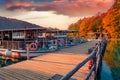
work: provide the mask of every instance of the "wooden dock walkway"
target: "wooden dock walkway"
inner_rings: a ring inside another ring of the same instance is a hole
[[[73,47],[63,49],[54,53],[48,53],[37,57],[30,60],[23,61],[6,67],[4,67],[0,69],[0,80],[47,80],[54,76],[54,75],[58,74],[63,76],[73,69],[77,64],[81,62],[86,58],[88,57],[88,54],[83,54],[86,53],[87,53],[88,48],[89,48],[95,45],[95,42],[86,42],[88,43],[84,43]],[[86,75],[87,75],[89,71],[88,68],[88,64],[87,64],[81,68],[76,74],[74,74],[72,78],[75,79],[80,80],[84,80]]]

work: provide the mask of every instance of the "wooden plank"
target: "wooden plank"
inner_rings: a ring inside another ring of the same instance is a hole
[[[42,80],[46,80],[53,76],[53,75],[57,74],[64,75],[66,74],[71,70],[80,62],[84,59],[82,54],[82,58],[81,55],[64,54],[63,54],[45,54],[47,55],[43,55],[38,57],[31,60],[24,61],[16,64],[14,64],[10,66],[0,69],[0,70],[5,71],[3,72],[7,74],[7,76],[9,76],[15,78],[19,80],[19,79],[21,80],[21,79],[23,76],[24,80],[33,80],[31,79],[37,80],[41,79]],[[88,73],[88,69],[87,67],[88,65],[87,64],[73,76],[74,78],[81,79],[82,77],[86,77],[84,76]],[[85,59],[87,56],[88,55],[84,55]],[[12,74],[12,73],[15,75],[8,75],[8,74]]]
[[[88,57],[88,54],[82,54],[78,53],[81,49],[81,53],[83,53],[85,53],[84,49],[83,52],[82,51],[81,47],[79,45],[76,47],[63,49],[59,51],[54,53],[50,53],[39,56],[30,60],[23,61],[16,64],[11,65],[0,69],[0,80],[47,80],[56,74],[59,74],[64,76],[65,75],[74,68],[77,64],[81,62],[86,58]],[[73,78],[75,78],[79,80],[84,80],[86,75],[87,75],[89,71],[88,69],[88,65],[89,67],[88,62],[86,65],[81,68],[78,72],[73,75]],[[90,45],[91,46],[87,46],[86,50],[92,46]],[[86,44],[81,45],[83,46],[83,45],[85,46]],[[92,44],[93,46],[93,43]]]
[[[36,80],[43,79],[47,79],[49,78],[45,76],[40,74],[39,72],[38,74],[31,71],[25,70],[23,70],[19,69],[21,70],[15,69],[6,69],[7,71],[5,72],[9,71],[9,74],[11,71],[12,75],[14,72],[14,76],[18,77],[19,75],[19,78],[24,78],[24,80],[30,80],[35,79]]]

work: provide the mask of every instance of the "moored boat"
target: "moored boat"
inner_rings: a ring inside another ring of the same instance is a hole
[[[8,28],[0,29],[0,55],[2,56],[14,58],[18,59],[21,58],[26,58],[27,56],[27,49],[26,45],[28,45],[29,53],[30,53],[29,56],[31,57],[35,57],[41,55],[43,53],[52,52],[64,47],[69,46],[75,45],[75,44],[77,40],[78,39],[68,37],[69,32],[70,33],[75,33],[79,31],[73,30],[59,30],[49,29],[41,27],[35,28],[28,27],[14,28],[12,27],[11,29],[10,26],[8,30]],[[7,51],[10,50],[11,50],[11,52]]]

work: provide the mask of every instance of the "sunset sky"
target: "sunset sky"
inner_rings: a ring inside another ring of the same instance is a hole
[[[21,20],[23,20],[29,22],[46,27],[54,27],[61,29],[67,29],[70,24],[75,22],[81,18],[90,16],[95,15],[97,15],[99,13],[105,12],[110,8],[114,1],[115,0],[0,0],[0,16],[8,17],[11,18],[15,18]]]

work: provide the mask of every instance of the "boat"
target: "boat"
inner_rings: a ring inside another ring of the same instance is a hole
[[[68,34],[75,33],[79,32],[75,30],[64,30],[52,29],[40,27],[35,28],[33,27],[23,27],[19,28],[15,27],[9,27],[9,30],[8,28],[0,29],[0,56],[11,57],[11,58],[20,59],[25,58],[23,59],[27,58],[27,54],[25,53],[29,52],[29,54],[30,58],[38,56],[44,53],[53,52],[61,48],[62,48],[75,45],[75,43],[77,39],[72,38],[68,37]]]

